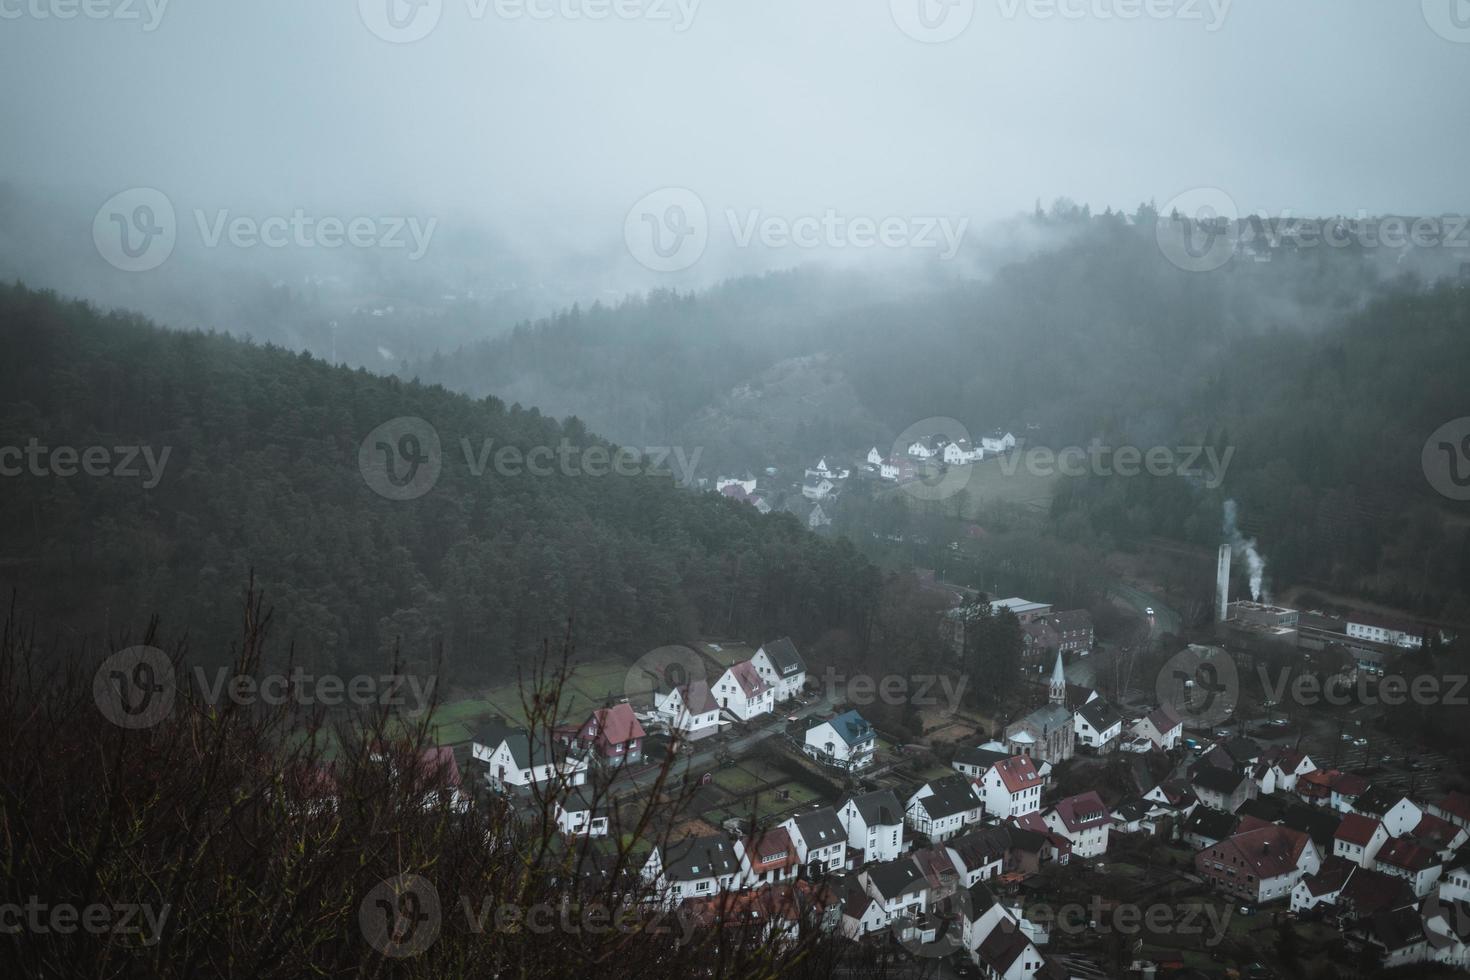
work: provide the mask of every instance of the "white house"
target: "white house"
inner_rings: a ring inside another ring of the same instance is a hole
[[[1363,868],[1371,868],[1380,849],[1390,838],[1382,823],[1376,819],[1358,814],[1348,814],[1343,819],[1333,836],[1333,855],[1344,858]]]
[[[1016,439],[1013,434],[997,430],[993,435],[981,438],[981,447],[984,453],[995,455],[1008,452],[1016,447]]]
[[[1122,733],[1123,719],[1106,701],[1099,698],[1080,705],[1073,717],[1073,722],[1076,744],[1089,747],[1099,752],[1108,751]]]
[[[774,690],[774,699],[776,703],[786,702],[799,694],[807,680],[807,669],[804,661],[789,638],[783,637],[760,646],[752,660],[757,672]]]
[[[872,447],[867,455],[866,460],[871,466],[879,466],[883,463],[884,458],[877,447]]]
[[[858,879],[865,892],[882,906],[885,921],[890,925],[902,917],[917,919],[927,908],[929,889],[927,880],[913,859],[906,856],[892,860],[871,864],[859,873]]]
[[[641,871],[642,878],[654,887],[668,907],[675,908],[687,898],[706,897],[739,889],[742,879],[742,867],[733,842],[724,833],[703,837],[690,837],[664,846],[656,845]]]
[[[555,820],[559,830],[569,836],[602,837],[608,835],[609,825],[608,805],[605,799],[594,799],[584,788],[580,788],[557,800],[554,809]]]
[[[1004,829],[997,827],[978,827],[946,842],[946,852],[959,877],[959,884],[964,887],[999,876],[1002,872],[1008,843],[1008,834]]]
[[[544,732],[533,742],[526,729],[510,727],[500,723],[487,722],[472,736],[471,757],[485,764],[487,779],[494,788],[506,791],[527,790],[535,786],[547,784],[559,776],[562,785],[576,787],[586,782],[589,763],[585,756],[555,742]]]
[[[1387,788],[1372,787],[1367,791],[1358,795],[1351,804],[1351,811],[1381,820],[1389,835],[1396,838],[1406,836],[1421,823],[1424,811],[1402,794]]]
[[[829,806],[790,817],[780,825],[790,835],[800,865],[808,877],[816,877],[843,870],[846,864],[847,835],[836,811]]]
[[[904,811],[891,789],[871,792],[850,798],[838,809],[838,816],[846,834],[849,861],[861,864],[893,860],[903,853],[904,847],[902,832],[904,821]]]
[[[1019,755],[996,761],[976,781],[977,792],[983,803],[986,816],[1002,819],[1039,811],[1043,782],[1031,758]]]
[[[905,814],[907,824],[917,832],[928,835],[936,843],[958,835],[966,826],[979,822],[982,805],[969,780],[956,774],[923,784],[908,800]]]
[[[777,884],[794,878],[797,874],[799,861],[795,846],[788,832],[781,826],[738,839],[735,843],[736,851],[742,867],[742,887],[756,887]]]
[[[815,483],[804,483],[801,491],[803,496],[812,500],[820,500],[825,499],[835,490],[835,484],[827,478],[818,478]]]
[[[1386,874],[1401,878],[1409,882],[1416,896],[1421,898],[1433,891],[1443,871],[1443,863],[1435,852],[1405,838],[1387,841],[1376,854],[1374,869]]]
[[[926,460],[935,456],[936,452],[929,444],[921,440],[916,440],[907,449],[908,455],[916,459]]]
[[[1162,705],[1134,723],[1133,732],[1148,739],[1155,747],[1166,751],[1176,748],[1182,739],[1182,720],[1166,705]]]
[[[694,680],[667,693],[655,692],[655,713],[667,723],[671,730],[687,735],[692,733],[709,731],[718,727],[720,707],[714,698],[706,681]]]
[[[803,753],[823,764],[850,771],[855,771],[871,765],[874,758],[875,734],[870,724],[853,709],[828,720],[817,723],[805,732]]]
[[[1095,790],[1061,800],[1043,814],[1043,820],[1050,830],[1071,842],[1073,857],[1091,858],[1103,855],[1107,851],[1111,818],[1109,810]]]
[[[753,494],[757,486],[757,478],[748,474],[742,478],[728,477],[718,477],[715,488],[717,492],[723,492],[727,486],[739,486],[746,495]]]
[[[729,712],[740,721],[748,721],[774,711],[774,688],[762,678],[752,662],[747,660],[731,666],[718,678],[712,688],[714,697],[720,708]]]
[[[950,441],[943,447],[942,456],[945,463],[951,465],[960,465],[978,461],[984,458],[984,450],[972,447],[967,441]]]
[[[1356,614],[1347,619],[1346,632],[1349,637],[1395,646],[1406,649],[1416,649],[1423,646],[1423,630],[1407,623]]]
[[[1283,746],[1277,746],[1266,750],[1259,761],[1254,765],[1251,775],[1261,794],[1268,795],[1278,792],[1294,792],[1300,776],[1316,770],[1316,765],[1305,753]]]

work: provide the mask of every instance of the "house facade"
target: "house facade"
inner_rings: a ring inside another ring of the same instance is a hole
[[[763,679],[751,661],[743,661],[728,668],[712,685],[713,696],[720,708],[742,721],[749,721],[774,711],[774,688]]]
[[[807,669],[803,659],[788,636],[761,645],[752,659],[757,672],[774,690],[774,702],[779,703],[786,702],[799,695],[807,680]]]
[[[851,772],[866,768],[873,763],[876,740],[875,732],[865,719],[853,709],[828,720],[816,723],[805,732],[803,750],[804,754],[825,765]]]

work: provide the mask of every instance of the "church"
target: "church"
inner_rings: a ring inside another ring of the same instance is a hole
[[[1012,755],[1025,755],[1036,761],[1057,764],[1074,756],[1074,729],[1071,710],[1067,707],[1067,687],[1062,656],[1059,650],[1048,690],[1048,704],[1036,709],[1008,726],[1005,735],[1005,746]]]

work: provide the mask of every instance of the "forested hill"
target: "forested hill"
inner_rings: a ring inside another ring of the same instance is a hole
[[[539,467],[479,463],[483,448],[603,447],[576,419],[561,422],[490,397],[477,401],[433,387],[331,366],[307,356],[214,335],[165,331],[133,316],[110,314],[18,286],[0,289],[0,443],[4,493],[0,497],[0,572],[41,632],[138,635],[150,614],[159,613],[167,636],[188,631],[195,657],[218,660],[238,630],[240,594],[252,570],[276,615],[276,636],[295,642],[298,662],[340,672],[382,669],[397,643],[410,664],[442,653],[453,681],[510,675],[573,615],[579,651],[630,656],[707,630],[757,639],[785,632],[809,641],[828,629],[848,629],[861,638],[878,587],[878,573],[846,544],[806,534],[791,517],[760,517],[752,508],[675,488],[670,462],[652,459],[595,477],[561,463]],[[358,454],[370,432],[397,418],[426,419],[442,442],[442,470],[429,491],[414,499],[390,499],[372,488]]]

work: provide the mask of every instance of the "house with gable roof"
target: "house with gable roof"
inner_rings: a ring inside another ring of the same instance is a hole
[[[778,827],[741,838],[735,842],[735,848],[742,867],[742,888],[782,883],[796,876],[800,859],[790,835],[784,827]]]
[[[1019,755],[996,760],[976,781],[976,791],[983,802],[985,815],[1003,819],[1040,810],[1042,780],[1031,758]]]
[[[1161,705],[1134,723],[1132,729],[1134,734],[1147,738],[1155,748],[1168,751],[1177,748],[1182,738],[1182,721],[1168,705]]]
[[[543,729],[534,740],[525,728],[508,726],[500,722],[492,721],[482,724],[472,737],[471,758],[483,765],[485,779],[493,788],[505,792],[527,791],[532,787],[549,783],[559,778],[562,784],[573,787],[585,784],[589,764],[585,755],[553,740]]]
[[[1122,732],[1123,720],[1116,710],[1104,700],[1100,698],[1084,704],[1078,708],[1073,717],[1076,744],[1089,748],[1098,753],[1109,751],[1115,744]]]
[[[902,854],[905,846],[903,839],[904,811],[892,790],[879,790],[850,797],[838,810],[838,817],[847,835],[848,856],[850,861],[860,864],[892,860]]]
[[[1321,866],[1320,854],[1307,834],[1284,827],[1255,821],[1251,829],[1243,829],[1211,846],[1201,849],[1195,856],[1195,870],[1221,892],[1245,901],[1263,903],[1289,897],[1304,874],[1316,874]]]
[[[1380,820],[1358,814],[1348,814],[1342,820],[1333,838],[1333,855],[1348,860],[1361,867],[1371,868],[1379,851],[1391,838]]]
[[[747,660],[735,664],[726,669],[712,686],[713,695],[720,708],[741,721],[749,721],[762,715],[769,714],[774,710],[774,688],[762,678],[753,663]]]
[[[807,811],[787,819],[780,825],[790,836],[796,851],[800,871],[808,877],[819,877],[840,871],[846,866],[847,834],[833,807],[823,807],[813,811]]]
[[[779,704],[798,696],[807,680],[807,665],[788,636],[761,645],[752,660],[758,674],[774,688],[774,701]]]
[[[1097,792],[1091,791],[1061,800],[1042,814],[1047,829],[1071,842],[1071,854],[1083,858],[1096,857],[1106,853],[1112,819],[1110,812]]]
[[[872,726],[855,710],[849,710],[828,720],[816,723],[805,732],[803,750],[804,754],[823,764],[851,772],[867,767],[873,762],[876,737]]]
[[[630,705],[627,701],[594,710],[581,727],[563,737],[571,744],[591,754],[594,759],[608,765],[634,764],[641,761],[645,732]]]
[[[982,808],[981,800],[973,790],[971,782],[958,773],[924,784],[908,799],[905,816],[907,824],[917,832],[925,834],[937,842],[946,840],[962,832],[965,827],[979,821]]]
[[[700,737],[718,730],[720,720],[720,708],[705,680],[699,679],[676,687],[667,693],[654,692],[655,713],[669,725],[670,729],[687,736]]]

